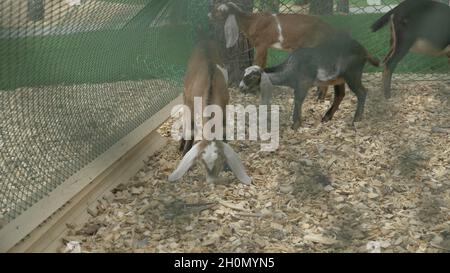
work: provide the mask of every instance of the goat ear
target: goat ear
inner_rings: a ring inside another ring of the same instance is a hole
[[[226,85],[228,86],[229,77],[228,72],[228,70],[227,69],[222,67],[218,64],[216,65],[217,67],[222,73],[223,74]]]
[[[252,180],[247,174],[245,170],[243,165],[240,160],[237,153],[226,143],[223,143],[224,147],[224,154],[229,167],[230,167],[233,172],[240,181],[242,183],[248,185],[250,185]]]
[[[173,182],[180,179],[192,166],[194,164],[195,160],[199,153],[200,147],[199,148],[200,143],[201,142],[199,142],[190,149],[185,155],[182,159],[177,168],[169,177],[168,180],[171,182]]]
[[[227,19],[224,26],[224,30],[226,42],[226,47],[229,48],[235,46],[238,40],[239,36],[239,28],[234,14],[230,14]]]
[[[271,104],[273,88],[274,88],[272,83],[267,73],[263,72],[262,71],[261,78],[260,86],[261,98],[261,104],[264,105],[269,105]]]

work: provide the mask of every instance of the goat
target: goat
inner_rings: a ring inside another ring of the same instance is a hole
[[[379,61],[370,55],[362,45],[353,39],[346,33],[336,33],[317,47],[313,48],[301,48],[291,53],[287,59],[281,64],[274,67],[263,69],[258,66],[252,66],[246,69],[244,76],[240,84],[241,90],[246,90],[259,84],[261,89],[263,103],[270,103],[273,85],[281,85],[288,86],[294,89],[294,100],[293,123],[292,129],[297,130],[301,125],[301,114],[302,104],[307,94],[308,89],[313,86],[323,86],[334,85],[335,94],[333,103],[331,107],[323,117],[322,122],[330,121],[338,108],[345,95],[345,82],[356,95],[358,99],[358,103],[353,122],[361,121],[367,92],[366,88],[362,84],[362,79],[363,68],[368,60],[374,66],[379,66]]]
[[[406,55],[410,51],[417,53],[432,55],[447,55],[450,62],[450,7],[446,4],[436,2],[428,0],[406,0],[384,15],[375,22],[371,27],[372,32],[376,32],[390,22],[391,32],[390,49],[384,60],[383,85],[384,94],[386,98],[391,98],[391,85],[392,75],[397,65]]]
[[[185,106],[190,109],[191,119],[191,128],[194,128],[194,97],[202,97],[203,108],[209,105],[216,105],[222,108],[225,126],[225,115],[226,106],[229,101],[229,95],[227,85],[227,75],[226,70],[222,68],[223,64],[219,52],[218,46],[214,41],[208,40],[201,40],[194,49],[188,63],[187,72],[185,77],[183,97]],[[192,129],[190,139],[182,138],[180,142],[180,150],[183,149],[183,157],[177,168],[169,177],[169,181],[175,181],[181,178],[197,161],[201,161],[207,171],[207,181],[212,182],[216,181],[219,174],[223,169],[224,163],[226,163],[241,182],[245,184],[251,184],[251,178],[247,175],[241,162],[236,152],[225,142],[217,139],[209,140],[206,138],[194,145],[194,134]],[[201,119],[204,124],[206,119]]]
[[[318,45],[327,37],[336,31],[333,28],[318,17],[314,16],[298,14],[281,14],[259,13],[246,13],[234,3],[228,2],[229,3],[216,5],[209,15],[210,19],[225,20],[224,28],[225,32],[226,47],[231,48],[237,43],[240,29],[246,37],[255,48],[255,59],[254,64],[265,69],[267,61],[268,49],[275,48],[290,52],[299,48],[314,47]],[[319,88],[319,99],[323,98],[327,90],[326,86],[325,88]]]

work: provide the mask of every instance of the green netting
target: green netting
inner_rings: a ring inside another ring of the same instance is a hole
[[[126,1],[85,1],[80,5],[69,6],[66,1],[46,1],[43,20],[34,21],[29,20],[27,2],[44,2],[40,0],[13,0],[1,2],[0,51],[3,57],[0,66],[0,89],[11,89],[23,86],[47,85],[60,83],[69,84],[92,82],[105,82],[121,80],[164,78],[176,81],[182,73],[186,57],[189,53],[189,46],[182,47],[190,38],[190,25],[186,24],[186,20],[163,16],[171,11],[167,1],[136,0]]]
[[[0,6],[0,218],[8,222],[45,196],[69,177],[91,162],[115,143],[157,112],[179,94],[185,67],[193,42],[193,25],[207,21],[207,12],[198,7],[205,1],[129,0],[2,0]]]

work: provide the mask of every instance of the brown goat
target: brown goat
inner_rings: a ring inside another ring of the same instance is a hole
[[[243,165],[240,161],[238,156],[228,144],[219,139],[210,139],[204,133],[202,140],[194,145],[195,113],[194,104],[195,98],[202,98],[202,109],[212,105],[218,106],[222,111],[224,120],[221,128],[225,128],[226,106],[229,101],[229,95],[227,85],[227,74],[220,56],[217,44],[213,41],[204,39],[194,49],[189,61],[185,78],[183,96],[185,105],[190,111],[190,136],[186,136],[186,130],[181,142],[180,149],[183,149],[183,157],[177,168],[169,177],[169,181],[175,181],[181,178],[194,164],[198,159],[202,162],[207,171],[207,181],[212,182],[216,181],[219,174],[223,169],[225,162],[242,183],[247,184],[251,184],[251,179],[245,172]],[[204,124],[209,120],[202,117],[201,122]]]
[[[239,30],[243,32],[250,42],[256,49],[256,55],[254,64],[264,68],[266,67],[268,48],[275,48],[291,52],[297,48],[314,47],[320,44],[324,39],[335,31],[332,27],[323,21],[319,17],[299,14],[281,14],[259,13],[246,13],[234,3],[230,3],[217,5],[209,16],[213,19],[225,20],[225,31],[227,46],[228,48],[235,45],[238,38]]]
[[[267,62],[268,48],[275,48],[290,52],[300,48],[309,48],[317,46],[327,37],[336,31],[333,28],[318,17],[314,16],[299,14],[281,14],[259,13],[246,13],[242,9],[232,2],[227,2],[229,3],[216,5],[209,17],[216,20],[225,21],[225,36],[227,48],[233,47],[237,42],[239,35],[239,29],[248,38],[250,42],[255,48],[255,57],[254,64],[265,69]],[[327,87],[319,87],[318,98],[323,100],[327,90]]]

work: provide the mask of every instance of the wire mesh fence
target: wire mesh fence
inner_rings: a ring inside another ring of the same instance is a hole
[[[178,96],[185,65],[192,45],[192,25],[206,19],[207,11],[202,11],[198,1],[175,1],[147,0],[6,0],[0,2],[0,211],[0,220],[7,223],[44,197],[69,177],[84,167]]]
[[[69,177],[81,169],[157,112],[179,94],[185,67],[193,41],[194,26],[205,23],[209,9],[215,1],[206,0],[12,0],[2,0],[0,7],[0,221],[9,222],[44,197]],[[253,11],[313,14],[320,16],[335,27],[347,30],[375,56],[382,58],[390,45],[388,27],[377,33],[370,33],[369,27],[381,14],[393,8],[400,1],[394,0],[336,0],[253,0]],[[432,79],[449,80],[447,59],[443,58],[410,54],[396,69],[397,80],[421,80]],[[269,65],[279,63],[288,53],[273,49],[269,56]],[[247,51],[243,56],[233,55],[236,59],[250,57]],[[374,68],[367,67],[367,72],[381,72]],[[380,81],[379,76],[369,77]]]

